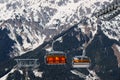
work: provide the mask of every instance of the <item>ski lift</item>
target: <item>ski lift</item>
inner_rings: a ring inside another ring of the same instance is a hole
[[[66,59],[67,61],[65,53],[61,51],[52,51],[50,52],[47,54],[46,53],[45,60],[46,62],[45,63],[49,65],[62,65],[66,64]]]
[[[39,67],[40,64],[38,63],[38,59],[15,59],[15,60],[17,63],[17,68],[21,69],[26,68],[34,68],[32,69]]]
[[[85,45],[83,51],[82,56],[77,56],[73,57],[72,62],[73,69],[74,68],[86,68],[90,67],[90,63],[91,63],[90,59],[86,56],[85,57],[86,53],[85,48],[86,47]]]
[[[60,51],[54,51],[53,49],[53,45],[55,41],[53,41],[52,46],[52,51],[48,52],[45,57],[45,63],[48,65],[62,65],[66,64],[67,60],[66,54],[64,52]]]
[[[73,68],[86,68],[90,67],[90,62],[91,62],[89,58],[86,56],[75,56],[74,58],[73,56],[72,63]]]

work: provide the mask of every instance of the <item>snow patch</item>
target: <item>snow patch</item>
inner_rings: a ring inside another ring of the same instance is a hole
[[[120,30],[119,32],[120,28],[119,25],[120,27],[120,22],[118,21],[102,21],[101,28],[103,30],[104,34],[108,36],[110,39],[114,39],[118,41],[120,40]]]
[[[9,74],[14,72],[16,69],[12,68],[14,69],[11,69],[11,71],[2,77],[1,76],[0,80],[6,80]]]
[[[38,77],[42,78],[42,76],[43,72],[39,72],[38,70],[34,70],[33,72],[36,77]]]
[[[87,76],[85,80],[101,80],[93,70],[87,70],[89,71],[89,75]]]
[[[21,74],[23,75],[23,71],[22,70],[18,70],[20,73]]]
[[[120,53],[120,46],[116,45],[117,48]]]

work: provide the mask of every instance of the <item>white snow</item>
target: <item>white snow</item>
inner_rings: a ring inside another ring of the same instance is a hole
[[[72,16],[76,13],[78,14],[79,20],[80,18],[80,17],[85,15],[86,16],[90,17],[91,15],[91,14],[97,6],[94,6],[94,2],[95,4],[96,0],[89,0],[91,1],[85,0],[79,1],[76,3],[71,3],[74,1],[71,0],[70,3],[65,4],[67,5],[61,6],[56,7],[58,11],[57,12],[46,25],[47,26],[51,25],[54,20],[57,19],[61,20],[62,23],[60,24],[66,24],[67,23],[66,20],[68,18],[67,22],[68,21],[69,21]],[[85,10],[87,9],[85,8],[93,8],[91,9],[92,11],[92,12],[88,14],[86,13],[83,15],[79,15],[79,9],[81,8]],[[104,3],[104,1],[108,1],[111,2],[108,0],[104,0],[100,1],[102,0],[98,0],[96,1],[100,2],[101,5],[105,4]],[[73,22],[69,22],[72,23],[74,23],[74,19]],[[78,20],[77,22],[79,22]]]
[[[38,77],[42,78],[42,74],[44,73],[37,70],[34,70],[33,72],[36,77]]]
[[[120,37],[120,27],[119,26],[120,22],[118,21],[102,21],[101,29],[103,30],[104,34],[108,36],[110,39],[114,39],[118,41],[119,41]],[[113,35],[113,32],[116,33],[116,36]],[[110,31],[107,31],[108,30]]]
[[[79,71],[75,70],[71,70],[72,73],[79,76],[80,77],[85,79],[83,80],[100,80],[100,79],[97,75],[93,70],[87,70],[89,71],[89,75],[85,75]]]
[[[11,25],[12,24],[7,23],[5,24],[4,24],[2,28],[5,28],[9,31],[11,32],[7,35],[12,39],[12,40],[16,42],[15,44],[14,42],[14,46],[11,47],[15,50],[14,51],[10,53],[11,58],[12,57],[17,56],[19,56],[29,51],[33,50],[43,43],[46,37],[46,35],[42,34],[37,30],[32,30],[32,28],[28,26],[23,24],[19,27],[16,25],[14,26],[17,28],[13,28],[15,27]],[[23,44],[21,45],[18,41],[17,36],[21,37],[22,41]],[[28,38],[30,42],[27,41]],[[20,28],[21,27],[23,28]]]
[[[51,51],[52,49],[52,47],[50,47],[46,48],[47,51]]]
[[[85,77],[87,78],[84,80],[101,80],[93,70],[87,70],[89,71],[89,75]]]
[[[11,69],[11,71],[2,77],[1,76],[0,80],[6,80],[9,74],[14,72],[16,69]]]
[[[46,26],[51,24],[54,21],[52,20],[59,19],[62,21],[60,22],[66,22],[67,17],[69,19],[76,13],[77,13],[79,18],[81,15],[79,13],[79,9],[82,8],[86,11],[86,8],[93,8],[91,13],[88,14],[91,15],[91,14],[97,6],[94,5],[95,2],[100,2],[100,5],[104,4],[104,1],[108,2],[107,1],[111,2],[112,0],[111,1],[107,0],[85,0],[79,1],[76,3],[75,4],[73,0],[72,0],[65,2],[65,4],[61,6],[57,5],[59,4],[57,3],[61,1],[55,1],[55,4],[51,3],[51,0],[34,0],[36,1],[32,0],[13,0],[15,1],[11,0],[6,1],[8,2],[0,3],[0,13],[3,13],[1,14],[0,15],[0,19],[2,20],[6,20],[13,17],[11,16],[14,16],[14,13],[22,15],[27,16],[27,17],[31,15],[32,11],[34,16],[35,17],[33,17],[35,21],[38,21],[38,17],[37,12],[41,12],[41,8],[42,9],[46,7],[49,7],[53,9],[56,9],[57,11],[54,16],[50,16],[51,18],[49,22],[49,23],[46,24]],[[28,13],[24,13],[23,10],[25,9]],[[16,8],[14,9],[13,7],[15,4]],[[8,7],[7,9],[7,5],[11,5]],[[88,16],[86,14],[86,13],[84,15]],[[19,2],[19,6],[18,4]]]
[[[75,71],[71,70],[72,73],[76,75],[78,75]]]
[[[109,2],[109,3],[113,1],[114,0],[80,0],[75,3],[74,0],[65,1],[65,3],[61,6],[58,5],[59,2],[61,2],[61,0],[53,1],[56,3],[52,3],[52,0],[16,0],[7,0],[9,1],[4,1],[4,3],[0,3],[0,20],[4,20],[3,21],[10,19],[14,20],[15,18],[15,14],[20,16],[18,18],[21,16],[25,18],[28,21],[39,22],[40,22],[39,25],[40,23],[43,27],[45,30],[45,28],[50,29],[59,29],[58,27],[64,26],[64,28],[63,30],[68,28],[77,23],[78,23],[82,16],[87,16],[87,17],[91,18],[91,15],[96,8],[99,8],[99,6],[95,5],[96,2],[100,2],[100,6],[104,5],[105,3],[103,2]],[[10,30],[10,34],[8,34],[10,38],[16,42],[13,47],[16,50],[14,55],[17,56],[21,55],[31,50],[33,50],[43,43],[46,37],[43,33],[38,30],[34,30],[29,26],[25,23],[20,25],[21,28],[22,26],[23,30],[18,27],[17,26],[19,25],[12,26],[14,25],[6,24],[8,31],[9,30]],[[17,33],[17,35],[21,36],[23,45],[20,44],[17,39],[16,36]],[[109,33],[104,33],[107,35],[111,38],[117,39],[118,40],[120,36],[119,37],[119,32],[117,32],[118,36],[114,37],[107,34]],[[93,37],[96,33],[97,29],[97,24],[94,24],[93,28],[94,26],[95,30],[93,31],[91,30],[93,34]],[[84,9],[84,14],[82,15],[80,13],[82,8],[83,11]],[[88,14],[87,10],[89,7],[90,11]],[[44,9],[49,8],[48,10],[50,9],[50,12],[46,10]],[[30,41],[30,43],[27,42],[27,39],[31,40]],[[30,22],[32,27],[34,27],[31,22]],[[59,24],[59,26],[54,26],[57,24]],[[5,28],[6,28],[5,26],[1,26]],[[49,13],[52,12],[52,15]],[[59,20],[59,22],[55,21],[58,20]],[[47,16],[45,15],[43,14],[47,14]],[[114,23],[115,25],[113,26],[116,26],[116,24]],[[53,12],[51,11],[56,10]],[[44,18],[47,17],[48,15],[48,18]],[[115,29],[111,29],[114,30],[115,32]],[[76,15],[77,17],[77,18],[75,17]],[[60,31],[57,32],[60,33]],[[92,20],[95,21],[97,20]],[[13,28],[16,27],[18,28]],[[16,32],[16,34],[14,33]]]
[[[22,70],[18,70],[20,73],[21,74],[23,75],[23,71]]]
[[[79,76],[80,77],[84,79],[87,78],[85,77],[87,76],[79,71],[75,70],[71,70],[72,73]]]

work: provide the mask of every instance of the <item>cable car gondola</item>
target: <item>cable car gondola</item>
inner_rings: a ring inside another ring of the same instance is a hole
[[[60,51],[54,51],[53,49],[53,45],[55,41],[53,41],[52,44],[52,50],[50,52],[46,53],[45,58],[45,63],[48,65],[62,65],[66,64],[67,60],[66,54],[64,52]]]
[[[86,56],[75,56],[74,58],[73,56],[72,63],[73,68],[86,68],[90,67],[90,59]]]
[[[45,63],[48,65],[65,65],[67,60],[66,58],[66,54],[64,52],[60,51],[52,51],[48,53],[47,53],[45,57]]]

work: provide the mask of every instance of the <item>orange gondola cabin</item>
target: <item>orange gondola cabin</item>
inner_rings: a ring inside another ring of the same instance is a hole
[[[45,59],[45,63],[49,65],[62,65],[66,64],[67,60],[66,62],[66,54],[64,52],[58,51],[53,51],[49,52],[47,55],[46,53]]]

